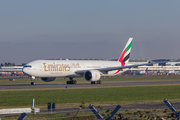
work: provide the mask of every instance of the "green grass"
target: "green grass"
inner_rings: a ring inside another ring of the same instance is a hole
[[[170,86],[156,86],[126,87],[104,88],[98,88],[76,89],[69,89],[47,90],[39,90],[9,91],[0,91],[0,97],[1,95],[0,104],[0,108],[5,107],[24,107],[29,106],[31,105],[31,101],[34,97],[35,101],[35,105],[37,106],[41,106],[42,108],[47,106],[47,103],[52,102],[56,103],[60,107],[72,107],[73,103],[76,107],[77,106],[83,101],[89,105],[90,103],[95,104],[107,105],[128,104],[144,103],[149,102],[149,103],[163,101],[164,97],[170,100],[175,100],[179,101],[180,99],[179,90],[180,92],[180,86],[178,85],[174,85]]]
[[[165,86],[151,86],[117,87],[92,88],[83,88],[77,89],[79,88],[71,89],[73,88],[63,89],[57,89],[53,90],[53,89],[44,90],[38,89],[40,90],[0,90],[0,108],[14,108],[27,107],[31,107],[31,102],[34,97],[35,101],[35,107],[38,107],[42,109],[47,109],[47,103],[52,102],[56,103],[56,108],[79,107],[81,102],[85,102],[86,108],[90,104],[97,106],[101,106],[131,104],[155,103],[163,103],[163,101],[166,97],[170,102],[180,102],[180,97],[179,93],[180,89],[180,85],[167,85]],[[116,77],[108,78],[110,77],[101,78],[102,82],[125,82],[123,81],[131,82],[140,81],[138,82],[145,81],[153,81],[180,80],[180,76],[119,76],[121,77]],[[54,115],[28,115],[26,119],[28,120],[35,119],[45,119],[47,120],[52,119],[57,120],[68,115],[60,114]],[[22,84],[29,84],[31,80],[25,79],[21,79],[14,81],[10,81],[6,80],[4,81],[0,81],[0,85],[11,84],[9,85]],[[36,84],[64,84],[67,82],[63,78],[59,78],[52,82],[44,82],[39,79],[35,80]],[[78,81],[78,83],[90,83],[81,78],[76,78]],[[19,117],[0,117],[4,120],[16,119]],[[96,117],[84,117],[78,118],[75,120],[82,119],[93,119]],[[120,114],[124,112],[120,110]],[[72,117],[75,113],[71,113]],[[134,118],[137,119],[143,119],[141,118]],[[68,118],[71,119],[73,118]]]
[[[100,81],[101,80],[103,82],[132,82],[139,81],[137,82],[146,81],[167,81],[180,80],[180,76],[176,75],[178,76],[122,76],[106,77],[101,77]],[[0,80],[0,85],[8,85],[25,84],[30,84],[31,80],[29,79],[17,79],[14,81],[4,80]],[[49,82],[45,82],[40,79],[41,78],[36,78],[38,79],[35,79],[35,83],[38,84],[66,84],[66,81],[70,79],[59,78],[56,78],[55,81]],[[91,83],[87,81],[83,78],[73,78],[78,81],[76,82],[79,83]]]

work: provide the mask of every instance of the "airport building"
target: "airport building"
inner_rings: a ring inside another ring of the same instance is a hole
[[[137,68],[133,68],[129,69],[131,73],[132,72],[135,73],[136,75],[136,73],[140,75],[143,74],[162,75],[171,75],[180,74],[180,59],[175,60],[173,59],[174,60],[168,59],[157,59],[153,60],[130,60],[129,63],[132,64],[139,64],[150,63],[155,62],[168,61],[170,62],[158,64],[154,64],[151,66],[140,66]]]
[[[24,74],[23,75],[22,70],[23,66],[1,66],[0,69],[0,75],[3,76],[23,76]]]

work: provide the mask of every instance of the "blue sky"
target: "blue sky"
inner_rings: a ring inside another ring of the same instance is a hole
[[[108,0],[91,0],[87,1],[81,0],[37,0],[31,0],[27,1],[23,0],[0,0],[0,50],[0,63],[7,62],[13,62],[17,64],[25,63],[37,59],[60,58],[101,58],[105,59],[118,58],[122,51],[129,37],[133,37],[134,40],[132,48],[131,59],[157,59],[161,58],[180,59],[179,49],[180,41],[180,7],[179,9],[180,1],[156,0],[147,1],[143,0],[136,0],[120,1],[116,0],[112,1]]]

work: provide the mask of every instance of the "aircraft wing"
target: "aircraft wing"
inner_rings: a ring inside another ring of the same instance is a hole
[[[121,70],[127,68],[131,68],[141,66],[145,66],[146,65],[147,66],[155,64],[165,63],[169,61],[164,61],[162,62],[148,63],[143,64],[131,65],[124,66],[112,67],[97,69],[93,69],[96,70],[97,70],[101,72],[106,72],[114,70]],[[82,74],[80,75],[84,74],[84,72],[88,71],[86,70],[82,70],[74,72],[77,74]]]

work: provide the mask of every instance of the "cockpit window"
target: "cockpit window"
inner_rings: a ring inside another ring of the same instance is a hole
[[[31,67],[33,66],[29,65],[25,65],[24,67],[32,68]]]

